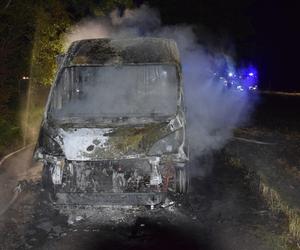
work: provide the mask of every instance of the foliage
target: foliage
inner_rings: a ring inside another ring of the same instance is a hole
[[[27,97],[27,80],[22,80],[23,76],[30,76],[30,93],[34,90],[44,88],[41,86],[51,86],[56,69],[56,55],[62,52],[63,48],[62,36],[68,27],[84,18],[102,16],[108,13],[115,8],[124,8],[133,6],[132,0],[69,0],[65,1],[55,0],[42,1],[44,0],[9,0],[0,2],[0,114],[0,153],[8,145],[14,144],[15,139],[19,139],[21,134],[20,117],[24,119],[24,115],[18,115],[27,107],[26,100],[31,100],[29,103],[29,116],[25,119],[26,127],[33,127],[32,123],[37,124],[40,118],[47,94],[41,92],[37,95],[42,101],[35,100],[32,96]]]
[[[59,0],[51,0],[44,4],[45,3],[39,5],[36,11],[36,26],[32,56],[31,81],[34,83],[47,85],[51,85],[56,69],[56,56],[63,52],[63,42],[62,37],[64,33],[76,19],[84,18],[86,15],[93,16],[102,16],[109,12],[116,7],[123,7],[123,8],[132,6],[132,0],[111,0],[99,1],[87,0],[89,1],[75,0],[67,1],[64,6]]]
[[[38,84],[51,85],[56,68],[56,56],[63,51],[63,42],[61,38],[62,34],[70,25],[70,20],[62,5],[56,0],[52,1],[48,1],[49,6],[39,6],[36,11],[36,27],[34,39],[34,44],[32,52],[32,65],[30,77],[31,77],[31,83]]]
[[[5,7],[0,3],[0,90],[0,153],[6,152],[14,148],[19,142],[22,143],[20,139],[21,133],[21,129],[18,120],[19,92],[22,76],[28,76],[30,66],[32,42],[31,43],[34,31],[34,18],[32,14],[33,10],[33,6],[31,1],[13,0],[15,1],[5,1]]]

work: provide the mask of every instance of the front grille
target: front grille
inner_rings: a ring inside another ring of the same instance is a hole
[[[65,166],[63,173],[63,180],[59,191],[62,192],[133,192],[143,192],[154,191],[150,184],[151,165],[145,160],[139,160],[135,159],[133,160],[110,161],[88,162],[70,161]]]

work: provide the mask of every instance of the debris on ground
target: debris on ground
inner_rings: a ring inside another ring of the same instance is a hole
[[[166,198],[164,202],[161,206],[163,208],[169,207],[175,205],[175,202],[171,200],[168,198]]]

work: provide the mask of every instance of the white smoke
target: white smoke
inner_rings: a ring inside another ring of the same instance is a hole
[[[198,43],[192,27],[184,25],[170,26],[161,26],[159,12],[144,5],[138,9],[132,10],[126,10],[121,17],[117,10],[113,11],[109,17],[95,20],[84,20],[73,28],[70,33],[66,35],[66,44],[69,45],[72,41],[81,39],[111,37],[112,38],[126,38],[146,36],[172,38],[176,41],[180,52],[183,69],[183,77],[185,88],[185,101],[187,109],[187,113],[188,123],[187,122],[189,142],[192,156],[198,156],[208,152],[222,147],[232,135],[232,130],[238,126],[247,119],[251,107],[247,93],[225,90],[222,84],[215,79],[214,73],[223,69],[226,64],[228,68],[234,69],[235,65],[231,57],[222,53],[212,51]],[[202,36],[201,41],[206,40]]]
[[[110,36],[110,32],[108,31],[104,25],[96,25],[94,21],[85,20],[78,24],[72,27],[67,35],[66,34],[65,41],[65,47],[67,48],[74,41],[84,39],[88,39],[101,38],[108,37]]]

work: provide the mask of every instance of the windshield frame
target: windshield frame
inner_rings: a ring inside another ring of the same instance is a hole
[[[161,63],[137,63],[115,64],[76,64],[65,66],[60,67],[53,84],[48,97],[46,110],[45,115],[45,119],[47,119],[60,124],[88,124],[92,123],[97,124],[110,124],[115,122],[118,123],[145,123],[163,121],[169,120],[176,116],[180,110],[181,100],[183,98],[181,89],[182,87],[181,66],[176,63]],[[119,116],[113,117],[111,116],[107,117],[103,116],[86,118],[75,116],[62,118],[54,117],[51,111],[51,103],[53,95],[58,83],[59,83],[65,69],[69,68],[78,67],[101,67],[112,66],[116,67],[121,66],[146,66],[148,65],[169,65],[175,67],[176,76],[177,80],[176,87],[176,109],[175,113],[168,116],[164,115],[159,115],[153,114],[144,116],[140,115],[136,117],[134,116]]]

